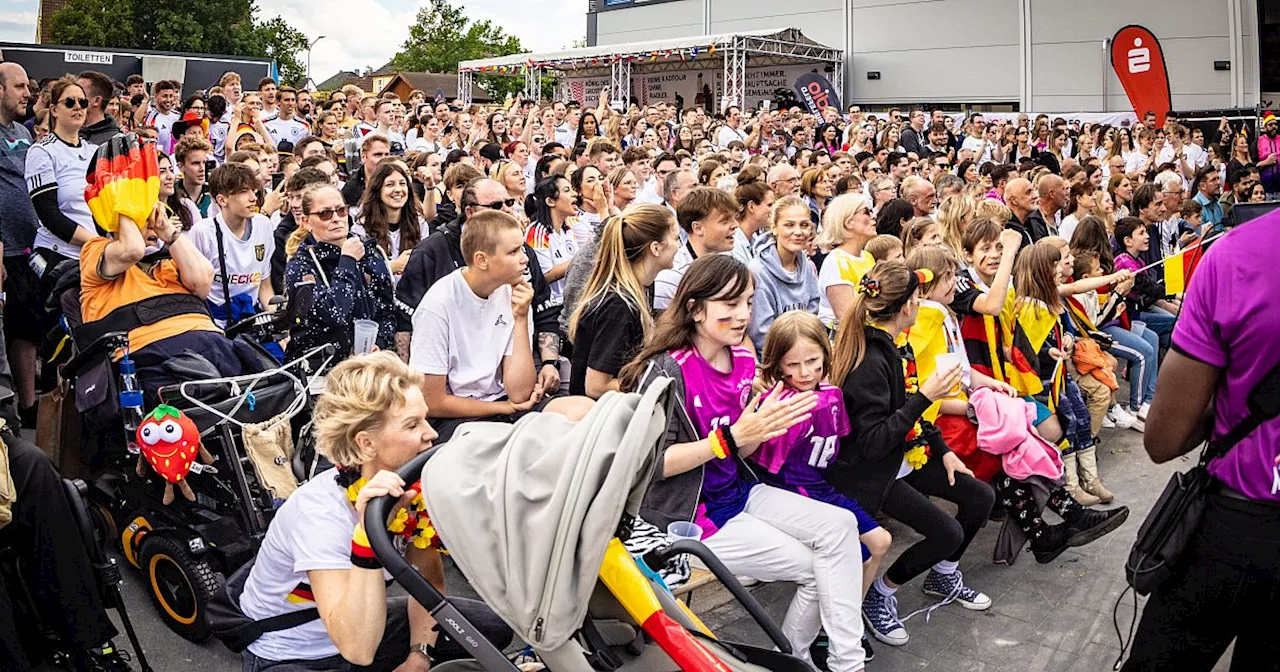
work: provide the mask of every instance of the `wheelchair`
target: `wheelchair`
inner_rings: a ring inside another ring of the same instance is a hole
[[[206,607],[227,576],[255,556],[281,498],[275,496],[246,450],[244,430],[251,425],[268,430],[287,423],[294,448],[291,460],[283,454],[274,457],[275,467],[284,466],[297,484],[323,468],[311,445],[305,422],[312,404],[311,383],[334,357],[331,345],[320,348],[281,366],[268,351],[259,349],[258,373],[192,380],[160,388],[158,402],[180,409],[199,428],[202,444],[214,458],[213,465],[196,465],[186,479],[196,499],[192,502],[179,495],[167,506],[162,500],[166,482],[148,467],[139,469],[139,455],[130,451],[118,398],[124,384],[119,363],[128,357],[128,336],[122,332],[106,333],[85,344],[78,339],[79,287],[68,284],[56,299],[63,310],[63,335],[50,337],[72,353],[53,358],[62,379],[74,387],[108,384],[105,408],[81,408],[82,459],[96,473],[88,488],[88,513],[97,538],[115,543],[126,563],[141,572],[150,599],[164,623],[177,634],[195,643],[209,639]],[[228,331],[252,343],[273,337],[293,318],[284,311],[256,315],[231,326]]]

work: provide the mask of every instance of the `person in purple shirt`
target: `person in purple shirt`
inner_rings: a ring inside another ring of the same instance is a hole
[[[1125,671],[1211,670],[1230,643],[1235,640],[1233,669],[1276,670],[1280,664],[1280,641],[1268,616],[1280,609],[1280,436],[1280,419],[1264,422],[1207,468],[1217,481],[1210,493],[1202,521],[1175,574],[1148,600]],[[1235,229],[1211,246],[1191,279],[1169,352],[1162,366],[1143,441],[1152,460],[1161,464],[1192,451],[1208,438],[1221,438],[1249,416],[1247,400],[1252,391],[1280,359],[1275,337],[1280,331],[1280,297],[1272,281],[1275,259],[1280,258],[1280,212],[1274,212]]]
[[[854,672],[865,668],[858,590],[861,568],[857,519],[848,511],[758,482],[744,462],[765,442],[783,436],[787,430],[808,419],[817,399],[811,391],[778,399],[778,389],[751,397],[756,361],[742,344],[751,320],[752,277],[746,266],[729,255],[708,255],[694,261],[682,277],[669,308],[662,314],[649,341],[620,373],[620,388],[638,392],[665,378],[671,381],[680,410],[669,418],[654,479],[641,506],[641,518],[661,528],[675,521],[694,521],[703,526],[702,542],[735,574],[762,580],[795,582],[798,586],[781,627],[797,655],[807,656],[820,628],[825,628],[830,640],[827,668],[834,672]]]
[[[802,311],[790,311],[776,318],[769,331],[762,350],[761,376],[767,381],[783,383],[778,398],[782,400],[811,390],[816,394],[818,402],[809,419],[792,427],[782,436],[765,442],[750,460],[764,470],[759,475],[764,482],[849,511],[857,518],[863,554],[863,594],[869,589],[892,542],[891,534],[879,525],[856,501],[841,494],[826,481],[825,472],[838,453],[840,439],[849,434],[850,428],[842,391],[826,382],[831,360],[829,340],[825,328],[814,314]]]

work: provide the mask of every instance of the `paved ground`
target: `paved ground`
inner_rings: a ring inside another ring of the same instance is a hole
[[[1058,672],[1099,672],[1110,669],[1121,648],[1111,619],[1114,607],[1123,633],[1134,616],[1132,592],[1116,605],[1125,584],[1122,566],[1138,527],[1172,471],[1188,467],[1187,460],[1163,466],[1152,465],[1141,448],[1141,435],[1131,431],[1104,430],[1100,459],[1102,474],[1120,503],[1133,509],[1129,521],[1119,530],[1089,546],[1067,551],[1051,564],[1038,565],[1028,551],[1012,568],[994,565],[990,559],[998,525],[990,524],[981,531],[961,564],[967,583],[991,595],[995,605],[987,612],[970,612],[954,604],[934,611],[927,621],[923,614],[907,623],[911,641],[900,649],[876,645],[877,659],[867,668],[874,671],[936,669],[950,672],[1011,670]],[[139,574],[125,571],[125,593],[152,666],[158,672],[220,672],[240,669],[239,658],[215,642],[195,646],[171,633],[159,621],[140,586]],[[704,610],[705,621],[725,639],[752,642],[764,641],[764,636],[735,604],[727,604]],[[779,620],[793,591],[787,583],[757,586],[754,593]],[[899,591],[900,611],[905,614],[928,605],[916,579]],[[893,557],[915,539],[914,534],[889,520],[886,525],[895,537]],[[468,593],[456,571],[450,581],[451,592]],[[695,598],[695,605],[717,602],[714,593]],[[1230,651],[1214,670],[1226,670]]]

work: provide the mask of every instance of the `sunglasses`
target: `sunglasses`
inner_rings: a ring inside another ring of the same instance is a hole
[[[77,106],[81,109],[88,109],[89,105],[89,102],[87,98],[66,98],[60,101],[65,108],[69,110],[74,110]]]
[[[322,221],[329,222],[346,211],[346,207],[336,207],[328,209],[319,210],[303,214],[316,217]]]
[[[516,203],[516,199],[512,198],[508,198],[508,199],[496,201],[492,203],[485,204],[477,203],[472,203],[471,206],[478,208],[485,208],[497,211],[501,210],[505,207],[514,207]]]

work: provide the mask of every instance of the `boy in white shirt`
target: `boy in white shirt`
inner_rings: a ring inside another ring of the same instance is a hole
[[[533,328],[530,310],[534,290],[522,277],[529,260],[523,248],[524,238],[520,222],[505,212],[487,210],[468,218],[460,242],[467,264],[431,286],[414,313],[409,365],[427,375],[424,391],[431,414],[431,422],[444,442],[461,423],[476,420],[512,422],[531,410],[556,412],[578,421],[594,403],[585,397],[549,398],[538,384],[532,349]]]
[[[273,230],[269,219],[256,212],[258,177],[253,169],[243,164],[228,163],[214,170],[209,176],[209,187],[220,210],[214,217],[199,221],[188,233],[195,246],[211,261],[214,271],[214,280],[206,301],[216,324],[223,328],[266,307],[274,294],[270,281],[270,264],[274,246]]]

